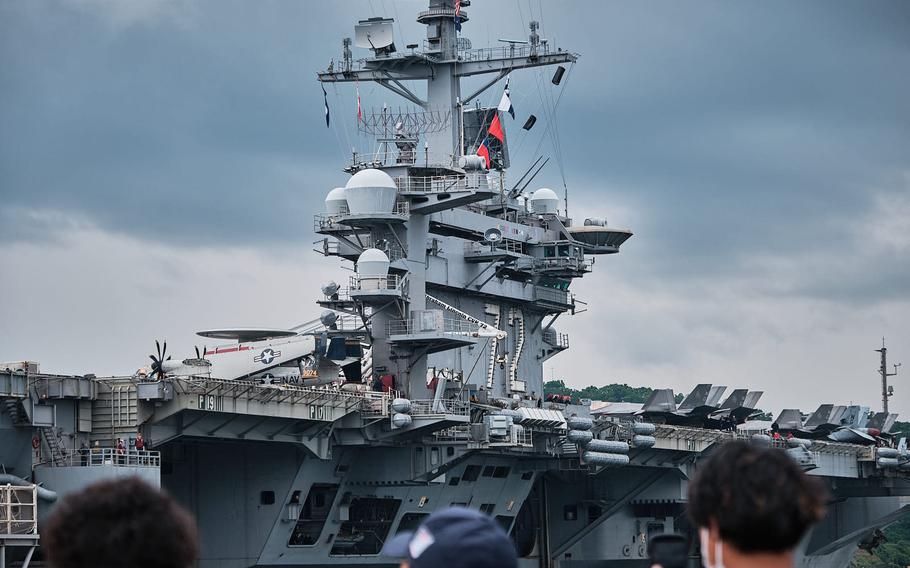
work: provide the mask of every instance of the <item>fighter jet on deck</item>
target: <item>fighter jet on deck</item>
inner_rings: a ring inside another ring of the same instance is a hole
[[[829,404],[823,404],[803,423],[801,412],[797,409],[785,409],[780,412],[772,426],[773,429],[784,434],[792,434],[797,438],[813,440],[824,439],[840,442],[860,444],[875,444],[879,438],[891,438],[890,430],[897,418],[897,414],[876,413],[869,419],[869,408],[857,405],[844,406]]]
[[[653,422],[696,427],[722,428],[743,422],[755,413],[755,407],[763,392],[744,389],[735,389],[719,407],[718,403],[727,387],[723,386],[714,386],[710,384],[698,384],[677,407],[672,389],[662,389],[654,391],[638,413],[646,419]]]

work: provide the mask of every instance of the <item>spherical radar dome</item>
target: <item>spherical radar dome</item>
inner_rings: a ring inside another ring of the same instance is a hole
[[[371,187],[396,188],[394,180],[386,172],[376,169],[363,169],[353,175],[346,183],[345,188],[358,188]]]
[[[327,214],[342,214],[347,207],[345,188],[341,187],[336,187],[328,193],[325,199],[325,209]]]
[[[363,215],[373,213],[381,213],[385,214],[393,212],[395,208],[397,195],[397,187],[393,179],[383,171],[375,169],[364,169],[353,175],[345,185],[345,196],[350,213],[354,215]]]
[[[361,278],[374,278],[387,276],[390,263],[388,256],[382,251],[378,249],[366,249],[359,255],[356,265],[357,272]]]
[[[556,193],[552,190],[548,188],[542,188],[535,191],[529,200],[534,213],[556,213],[558,208],[559,199]]]

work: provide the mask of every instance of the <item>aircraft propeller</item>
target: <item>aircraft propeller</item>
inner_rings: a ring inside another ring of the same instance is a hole
[[[194,346],[195,348],[196,359],[204,359],[207,354],[207,346],[204,346],[202,351],[200,352],[199,348],[198,346]]]
[[[157,358],[154,354],[149,356],[152,361],[151,367],[152,371],[151,375],[160,379],[164,377],[164,371],[162,366],[163,362],[172,359],[169,355],[165,360],[166,350],[166,340],[162,346],[156,339]]]

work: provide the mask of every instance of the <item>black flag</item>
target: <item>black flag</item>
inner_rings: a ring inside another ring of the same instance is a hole
[[[330,116],[329,107],[327,101],[327,94],[323,84],[321,85],[323,92],[324,96],[324,100],[325,118],[327,129],[330,124]]]
[[[535,124],[537,120],[536,116],[532,115],[531,114],[525,123],[522,128],[527,131],[529,131]]]

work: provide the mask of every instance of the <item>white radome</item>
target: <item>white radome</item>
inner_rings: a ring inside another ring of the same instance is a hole
[[[556,213],[558,208],[559,199],[556,193],[552,190],[548,188],[542,188],[535,191],[530,198],[529,202],[534,213]]]
[[[369,188],[373,187],[382,188],[392,188],[397,189],[394,180],[386,173],[380,170],[371,168],[361,170],[353,175],[346,183],[345,188]]]
[[[325,210],[327,214],[340,214],[344,212],[347,207],[345,188],[341,187],[336,187],[328,193],[325,199]]]
[[[363,251],[358,258],[356,265],[357,272],[362,282],[364,279],[381,278],[385,278],[388,274],[390,263],[388,256],[382,251],[378,249],[371,248]]]

